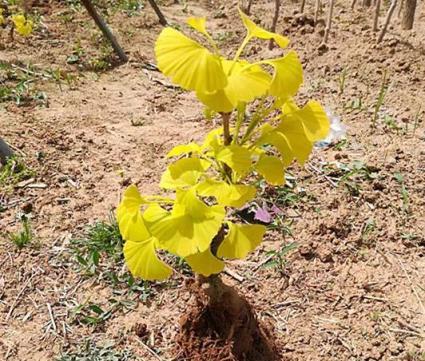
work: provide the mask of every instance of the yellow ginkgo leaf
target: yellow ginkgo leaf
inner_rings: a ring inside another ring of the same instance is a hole
[[[207,49],[175,29],[167,27],[160,34],[155,44],[155,51],[158,67],[162,73],[171,78],[173,82],[181,86],[182,88],[204,93],[210,93],[223,88],[227,85],[227,78],[223,70],[219,56],[213,54]]]
[[[141,242],[125,241],[123,252],[126,263],[130,271],[135,277],[139,277],[145,280],[163,280],[169,277],[172,273],[172,269],[158,258],[155,251],[155,247],[156,239],[151,237]]]
[[[325,111],[320,104],[316,101],[309,101],[303,108],[291,114],[300,121],[303,126],[305,133],[307,137],[311,142],[315,142],[326,138],[329,132],[330,128],[330,122],[328,117]]]
[[[300,109],[293,98],[287,98],[281,107],[282,113],[282,115],[289,115],[299,111]]]
[[[201,147],[202,151],[211,150],[217,151],[222,148],[223,143],[222,138],[223,130],[221,126],[220,128],[218,128],[214,129],[207,134]]]
[[[208,178],[196,186],[197,193],[202,196],[215,197],[219,205],[232,207],[239,208],[243,206],[248,202],[254,198],[256,193],[256,188],[252,186],[245,185],[239,184],[234,185],[232,184],[228,184],[223,181],[218,181]]]
[[[237,208],[239,208],[243,206],[254,198],[256,194],[256,189],[254,186],[235,184],[237,185],[229,185],[229,192],[227,200],[222,200],[221,204]]]
[[[220,228],[225,215],[225,209],[221,206],[208,206],[197,197],[194,189],[186,191],[178,191],[176,200],[171,212],[163,211],[160,219],[158,216],[160,212],[154,209],[153,216],[150,214],[146,215],[148,209],[144,215],[147,222],[156,217],[154,223],[148,223],[149,230],[159,241],[160,247],[181,257],[186,257],[189,255],[204,251],[209,248],[212,240]]]
[[[25,37],[30,35],[32,33],[33,27],[33,21],[20,14],[16,14],[11,16],[12,21],[14,24],[16,30],[20,35]]]
[[[182,158],[171,164],[163,174],[160,183],[160,187],[167,189],[173,189],[189,187],[195,185],[202,174],[210,167],[211,163],[205,160],[200,159],[190,157],[192,158]]]
[[[300,86],[303,82],[303,71],[301,63],[296,52],[290,51],[288,54],[281,58],[262,61],[265,63],[274,66],[274,74],[270,86],[269,93],[274,96],[285,99],[293,96],[297,93]]]
[[[257,65],[247,65],[238,71],[234,71],[228,78],[228,84],[224,90],[234,107],[236,107],[239,102],[249,102],[265,94],[270,86],[271,79],[270,75],[259,66]]]
[[[274,128],[269,125],[263,126],[262,135],[256,144],[270,144],[276,147],[281,154],[284,167],[288,167],[295,157],[302,165],[307,160],[312,150],[314,142],[324,138],[329,133],[329,121],[327,116],[320,104],[314,101],[308,102],[303,108],[299,109],[291,99],[283,107],[283,112],[282,119],[278,126]]]
[[[209,108],[217,112],[230,112],[238,106],[239,102],[249,102],[267,93],[270,86],[271,76],[257,64],[250,64],[245,61],[233,61],[222,59],[223,68],[228,77],[228,82],[225,88],[212,93],[204,93],[198,92],[197,97]]]
[[[246,148],[238,145],[233,144],[225,147],[216,155],[216,159],[228,165],[232,169],[236,172],[241,175],[246,174],[249,170],[252,164],[252,152]]]
[[[197,92],[196,95],[199,100],[208,108],[217,112],[230,113],[234,108],[233,104],[228,97],[223,88],[214,92],[210,93]]]
[[[276,185],[282,185],[284,182],[284,165],[282,161],[278,157],[272,156],[262,155],[257,163],[256,162],[255,168],[265,179],[269,184]]]
[[[6,24],[6,21],[3,15],[3,11],[4,12],[3,8],[0,8],[0,25],[2,25]]]
[[[216,274],[220,272],[224,269],[224,262],[220,260],[211,253],[210,249],[207,250],[201,253],[197,253],[189,256],[185,258],[186,263],[187,262],[194,272],[201,274],[206,277],[208,277],[213,274]]]
[[[285,140],[287,145],[288,145],[293,158],[295,158],[302,166],[308,158],[311,152],[313,147],[313,143],[307,137],[303,127],[301,123],[297,122],[290,122],[286,120],[284,126],[282,122],[277,131]],[[285,148],[285,143],[280,146]]]
[[[320,104],[314,101],[310,101],[303,108],[284,115],[282,120],[276,128],[276,133],[269,136],[270,143],[277,147],[281,153],[285,152],[291,154],[302,164],[306,161],[312,149],[314,142],[326,137],[329,131],[329,121],[327,116]]]
[[[266,232],[266,227],[262,225],[242,225],[228,222],[229,229],[228,233],[219,247],[217,253],[217,257],[232,259],[242,259],[246,257],[248,253],[255,249],[261,242],[265,232]]]
[[[269,144],[274,146],[278,150],[280,154],[285,168],[289,166],[293,162],[294,156],[292,149],[289,144],[288,139],[281,133],[275,129],[270,131],[263,135],[261,137],[258,141],[258,144],[262,145],[263,144]],[[309,143],[305,145],[304,144],[302,150],[297,151],[302,151],[303,155],[301,158],[308,157],[313,146]]]
[[[191,17],[187,19],[186,23],[194,29],[207,36],[209,36],[209,35],[206,29],[206,17]]]
[[[289,43],[289,39],[279,34],[274,33],[266,30],[258,26],[245,14],[239,9],[239,13],[244,25],[248,32],[248,37],[251,38],[255,37],[261,39],[267,40],[272,39],[282,48],[285,48]]]
[[[138,242],[143,241],[150,237],[150,234],[147,229],[141,214],[140,206],[146,201],[141,196],[135,185],[131,185],[126,189],[122,200],[116,211],[117,220],[120,232],[124,240]]]
[[[197,143],[191,142],[192,143],[178,145],[171,149],[167,155],[167,157],[176,157],[181,155],[186,154],[192,153],[197,154],[200,152],[201,148]]]

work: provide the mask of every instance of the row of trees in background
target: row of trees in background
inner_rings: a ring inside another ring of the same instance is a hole
[[[382,41],[386,33],[394,13],[398,4],[399,6],[398,16],[401,18],[401,25],[402,29],[407,30],[413,29],[414,22],[417,5],[417,0],[391,0],[386,16],[385,20],[377,39],[378,43]],[[373,31],[377,32],[379,29],[379,17],[381,13],[382,5],[382,0],[362,0],[360,5],[366,8],[370,8],[373,13]],[[323,39],[323,44],[327,43],[332,24],[333,12],[336,0],[328,0],[327,18],[325,31]],[[324,0],[314,0],[315,4],[314,17],[314,23],[317,24],[319,16],[323,11]],[[275,32],[279,11],[283,0],[275,0],[275,14],[274,16],[271,30]],[[247,0],[245,3],[244,9],[247,14],[250,14],[254,0]],[[307,0],[299,0],[300,6],[300,13],[304,13]],[[356,0],[352,0],[351,7],[353,9],[358,5]]]

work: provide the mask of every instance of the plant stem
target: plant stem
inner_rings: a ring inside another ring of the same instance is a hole
[[[245,118],[246,103],[240,103],[243,105],[238,106],[237,111],[238,111],[237,116],[232,142],[232,143],[237,144],[238,144],[239,140],[239,134],[241,125]]]
[[[244,49],[248,43],[251,39],[251,37],[247,35],[244,39],[241,45],[237,51],[233,60],[233,61],[237,61],[242,53]],[[228,72],[231,73],[231,72],[232,71]],[[232,68],[233,70],[233,67]]]
[[[223,123],[223,130],[224,144],[225,146],[230,145],[232,139],[230,133],[230,114],[232,113],[221,113],[221,115]]]
[[[223,144],[226,146],[230,145],[232,141],[232,138],[230,134],[230,117],[231,113],[220,113],[222,118],[223,124]],[[225,163],[223,163],[223,168],[225,176],[229,181],[230,182],[232,182],[232,169]]]

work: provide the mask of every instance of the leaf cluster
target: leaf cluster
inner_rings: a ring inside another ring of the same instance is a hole
[[[159,69],[175,83],[185,89],[194,91],[198,99],[206,108],[208,114],[219,114],[222,119],[222,127],[212,130],[201,143],[189,143],[176,146],[167,155],[173,160],[161,177],[160,187],[170,193],[169,197],[141,195],[135,185],[130,186],[125,192],[117,211],[117,218],[122,236],[125,240],[124,253],[127,265],[134,275],[148,280],[168,278],[173,270],[158,258],[157,252],[165,251],[184,259],[194,272],[207,276],[221,272],[224,267],[224,259],[243,259],[259,245],[266,231],[265,226],[258,224],[242,224],[235,221],[232,212],[254,199],[256,195],[255,183],[262,180],[273,186],[281,185],[285,183],[284,170],[295,160],[302,164],[306,161],[315,142],[326,137],[329,131],[329,121],[325,112],[318,102],[310,101],[302,107],[297,106],[293,98],[303,81],[302,66],[296,53],[292,50],[282,57],[251,62],[241,57],[248,43],[255,39],[266,40],[273,39],[283,50],[290,41],[281,35],[263,30],[240,11],[240,15],[246,30],[246,36],[237,50],[232,60],[225,58],[207,30],[205,18],[190,18],[187,23],[205,39],[206,46],[171,28],[165,28],[156,40],[155,51]]]
[[[3,28],[8,26],[16,30],[17,33],[23,37],[27,37],[33,32],[34,24],[33,20],[30,19],[21,13],[10,14],[2,7],[0,7],[0,27]]]

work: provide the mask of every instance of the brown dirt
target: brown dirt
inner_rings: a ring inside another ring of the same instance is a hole
[[[304,64],[305,80],[298,102],[314,97],[337,113],[348,127],[348,143],[340,148],[316,149],[305,168],[294,167],[289,173],[295,177],[290,195],[283,206],[285,231],[281,227],[270,232],[260,248],[245,261],[229,262],[228,269],[243,278],[242,282],[226,274],[223,280],[244,296],[255,311],[260,323],[273,324],[277,350],[283,361],[388,360],[423,361],[425,356],[425,131],[424,127],[425,71],[425,6],[420,2],[414,32],[402,31],[396,16],[384,42],[377,46],[371,26],[371,16],[359,8],[352,14],[346,1],[337,1],[328,52],[318,52],[323,26],[314,27],[293,13],[298,6],[288,1],[283,6],[277,30],[288,35]],[[145,302],[134,293],[130,298],[136,306],[115,313],[99,328],[73,321],[72,311],[75,306],[88,300],[107,308],[111,298],[121,298],[113,287],[97,279],[84,277],[75,271],[75,261],[69,254],[69,239],[80,236],[86,224],[105,218],[115,207],[129,178],[145,193],[156,193],[159,176],[167,164],[165,153],[175,144],[199,139],[215,125],[203,120],[202,111],[193,95],[173,88],[161,74],[146,69],[146,63],[153,62],[153,41],[161,29],[148,5],[139,15],[129,17],[120,11],[110,13],[109,21],[132,59],[129,64],[98,73],[90,70],[89,61],[103,56],[97,31],[83,11],[74,11],[59,2],[38,7],[45,26],[28,41],[6,42],[1,32],[0,59],[18,64],[31,62],[38,69],[59,68],[63,73],[77,76],[73,85],[58,85],[43,77],[32,85],[48,95],[48,106],[41,106],[33,100],[19,107],[12,102],[0,104],[0,135],[8,140],[36,173],[34,183],[45,183],[47,188],[17,187],[10,193],[1,191],[0,201],[5,210],[0,215],[0,360],[52,360],[91,339],[100,345],[114,340],[115,348],[131,350],[139,360],[173,360],[180,315],[187,311],[190,294],[183,285],[188,275],[180,271],[166,285],[153,285],[152,295]],[[217,31],[227,54],[243,35],[234,1],[187,2],[188,7],[169,1],[162,4],[166,14],[173,22],[182,22],[190,13],[208,16],[210,29]],[[18,252],[3,233],[19,230],[18,215],[29,208],[37,244]],[[291,241],[300,245],[286,257],[286,263],[280,268],[263,267],[270,254]],[[376,129],[369,127],[385,70],[389,81],[389,87]],[[374,173],[352,176],[348,182],[336,182],[342,175],[338,165],[348,165],[353,161],[360,161]],[[253,16],[267,27],[271,23],[272,1],[254,1]],[[67,64],[66,60],[80,46],[84,51],[80,64]],[[256,44],[249,47],[249,55],[254,58],[268,47]],[[140,338],[134,330],[137,324],[144,324],[146,329]],[[313,5],[308,2],[305,13],[313,14]],[[344,90],[340,89],[344,71],[346,75]],[[403,175],[403,186],[394,176]]]
[[[231,287],[227,286],[217,276],[206,279],[202,278],[191,286],[191,291],[194,303],[182,317],[180,321],[180,330],[176,338],[176,348],[177,360],[210,361],[220,361],[224,360],[235,361],[273,361],[278,359],[276,348],[273,343],[273,337],[267,334],[263,326],[259,324],[256,316],[248,302]]]

